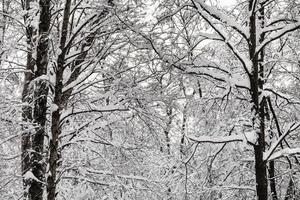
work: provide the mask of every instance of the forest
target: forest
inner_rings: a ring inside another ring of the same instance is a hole
[[[300,0],[0,0],[0,200],[300,200]]]

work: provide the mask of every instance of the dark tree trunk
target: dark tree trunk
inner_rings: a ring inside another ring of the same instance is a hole
[[[70,14],[70,10],[72,2],[71,0],[66,0],[64,11],[61,33],[60,40],[60,48],[62,51],[57,60],[56,74],[56,78],[54,95],[54,99],[53,103],[59,108],[53,112],[51,117],[52,121],[51,128],[50,151],[49,158],[49,169],[50,173],[48,177],[47,184],[47,200],[54,200],[56,195],[57,175],[58,161],[61,156],[59,150],[59,137],[61,134],[61,112],[63,108],[67,106],[68,101],[72,94],[73,87],[63,93],[63,74],[65,67],[65,58],[68,51],[70,47],[66,43],[69,30],[68,27],[71,15]],[[65,84],[65,86],[76,80],[79,76],[81,72],[81,68],[80,65],[84,62],[87,55],[88,54],[87,47],[91,47],[95,39],[98,29],[95,31],[90,33],[89,35],[82,44],[81,48],[81,52],[75,60],[71,65],[72,74],[69,79]],[[91,24],[94,25],[98,24],[109,12],[107,8],[104,8],[103,12],[101,12],[96,20]],[[108,0],[108,5],[113,6],[112,0]],[[76,37],[76,35],[73,36]]]
[[[169,160],[171,156],[171,149],[170,142],[171,144],[170,134],[173,117],[172,115],[173,115],[172,111],[171,102],[170,105],[168,105],[166,109],[167,109],[166,112],[168,118],[166,119],[168,120],[166,126],[165,130],[164,131],[166,143],[166,152]],[[168,183],[167,194],[167,199],[170,200],[172,199],[172,195],[171,194],[172,190],[170,184],[171,183]],[[170,169],[171,173],[172,175],[174,171],[173,167],[172,169]]]
[[[267,166],[263,159],[263,155],[265,148],[265,100],[260,100],[262,94],[258,91],[263,89],[263,67],[260,63],[263,59],[264,53],[258,54],[256,53],[257,35],[258,34],[256,25],[262,21],[257,21],[256,16],[256,12],[253,11],[250,17],[249,28],[250,28],[249,51],[250,59],[252,63],[252,69],[250,78],[251,90],[251,94],[253,105],[254,116],[253,121],[253,125],[254,129],[257,133],[258,137],[257,143],[255,145],[254,143],[255,161],[256,189],[258,200],[268,200],[268,187],[267,170]],[[249,13],[257,6],[253,5],[257,1],[251,0],[249,2]],[[260,40],[262,39],[261,36],[259,36]]]
[[[29,150],[30,150],[32,145],[31,142],[31,137],[32,133],[29,126],[33,119],[32,114],[32,108],[30,104],[32,103],[32,96],[29,91],[29,85],[33,79],[33,75],[34,65],[34,61],[32,53],[33,49],[31,48],[33,47],[32,40],[34,32],[34,28],[29,25],[26,28],[26,36],[28,48],[26,69],[30,72],[25,73],[23,89],[22,94],[22,102],[25,104],[22,108],[22,115],[23,123],[22,127],[21,146],[21,164],[23,179],[23,188],[24,192],[23,195],[24,199],[29,198],[29,192],[28,188],[31,188],[30,180],[24,178],[25,173],[30,170],[31,170],[31,166],[30,159],[31,158]],[[29,4],[31,0],[26,1],[24,6],[24,10],[30,10]],[[25,22],[27,22],[28,16],[25,16]]]
[[[183,109],[183,117],[181,131],[180,149],[180,154],[181,158],[183,158],[185,154],[184,146],[185,140],[184,141],[186,128],[187,120],[187,114],[188,102],[186,102]]]
[[[23,178],[24,194],[24,198],[35,200],[42,200],[45,178],[45,164],[43,163],[44,153],[44,143],[45,129],[47,105],[48,83],[43,78],[39,79],[41,77],[47,74],[48,58],[48,37],[51,17],[50,10],[50,0],[40,0],[39,5],[40,10],[39,29],[38,34],[39,38],[36,51],[36,60],[33,59],[33,48],[34,44],[33,37],[36,31],[30,24],[26,29],[27,43],[30,47],[27,56],[27,68],[30,72],[25,75],[25,80],[22,97],[23,103],[28,104],[23,107],[23,120],[24,122],[22,138],[22,174],[31,173],[39,180],[29,179],[27,177]],[[34,132],[28,130],[28,124],[33,123],[34,127]],[[30,10],[30,0],[25,2],[25,9]],[[29,17],[26,15],[25,20]],[[30,85],[34,85],[34,87],[30,87]],[[30,149],[32,153],[28,153]]]
[[[54,91],[54,98],[53,102],[58,108],[53,112],[51,117],[52,121],[51,128],[51,135],[49,147],[50,151],[49,156],[49,175],[47,181],[47,200],[55,200],[57,179],[56,172],[57,174],[58,161],[60,157],[60,154],[58,150],[58,139],[61,132],[60,122],[61,116],[61,112],[63,108],[62,94],[63,84],[63,74],[65,61],[66,47],[65,49],[68,32],[68,27],[70,15],[71,0],[66,0],[64,11],[62,26],[61,32],[60,43],[61,54],[58,56],[56,72],[56,79]]]
[[[274,161],[270,161],[269,164],[269,171],[268,169],[269,173],[270,185],[271,195],[273,200],[278,200],[276,188],[275,173],[275,165]]]

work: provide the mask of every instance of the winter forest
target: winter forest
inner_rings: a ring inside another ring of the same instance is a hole
[[[300,0],[0,0],[0,200],[300,200]]]

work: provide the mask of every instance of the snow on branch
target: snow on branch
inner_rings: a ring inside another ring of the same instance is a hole
[[[256,54],[257,54],[267,45],[273,41],[280,38],[281,37],[286,34],[300,28],[300,20],[298,19],[295,23],[287,25],[283,28],[278,31],[272,33],[259,45],[256,49]]]
[[[285,156],[288,156],[298,154],[300,154],[300,147],[298,148],[285,148],[274,153],[266,160],[269,161]]]
[[[200,143],[213,143],[218,144],[234,142],[244,142],[246,141],[252,144],[255,144],[257,140],[257,134],[253,131],[251,132],[246,132],[245,134],[241,135],[220,136],[216,137],[206,136],[186,136],[191,140]]]
[[[207,5],[204,0],[196,0],[199,6],[197,6],[198,9],[201,8],[215,19],[216,19],[224,24],[229,26],[235,30],[240,34],[246,39],[249,38],[247,27],[244,27],[238,24],[235,19],[232,18],[226,14],[222,12],[214,7]]]
[[[68,175],[70,176],[63,176],[62,179],[77,179],[82,180],[86,182],[99,185],[103,186],[112,187],[117,185],[117,183],[110,183],[102,181],[98,181],[93,179],[87,178],[83,176],[74,176]]]
[[[201,143],[217,143],[215,144],[222,143],[236,142],[240,142],[244,141],[244,136],[242,135],[233,135],[231,136],[214,137],[206,136],[198,136],[200,137],[194,136],[187,136],[190,140]]]
[[[38,179],[31,171],[27,171],[23,176],[24,179],[27,180],[33,180],[39,183],[45,184],[45,183]]]
[[[280,151],[275,152],[276,149],[285,138],[288,135],[292,132],[300,127],[300,123],[298,124],[292,123],[294,124],[290,125],[288,130],[282,135],[281,135],[275,143],[273,143],[268,151],[264,153],[264,157],[263,155],[265,161],[272,160],[287,155],[297,154],[296,153],[292,153],[294,152],[292,148],[291,152],[293,152],[290,154],[288,153],[290,148],[280,150]],[[296,148],[296,149],[300,149],[300,148]]]
[[[63,121],[69,117],[72,116],[87,113],[103,113],[107,112],[124,111],[128,111],[128,108],[126,107],[122,104],[109,104],[111,105],[101,106],[91,106],[89,109],[83,110],[74,111],[73,109],[67,110],[63,113],[61,117],[61,121]]]
[[[192,7],[192,5],[187,3],[186,3],[182,5],[174,11],[170,13],[169,13],[166,15],[162,16],[159,18],[157,23],[158,23],[177,14],[178,13],[183,9],[187,7]]]
[[[284,18],[279,18],[281,19],[277,19],[268,23],[262,30],[263,33],[266,33],[275,31],[280,30],[285,27],[286,27],[287,24],[296,23],[297,23],[297,20]],[[281,25],[275,25],[279,23],[285,23]]]
[[[185,69],[185,72],[189,74],[193,74],[206,76],[214,79],[220,81],[228,83],[229,85],[247,89],[250,88],[250,80],[249,82],[248,78],[245,78],[238,74],[234,74],[230,72],[228,72],[218,66],[209,65],[205,65],[205,62],[204,65],[196,65],[196,67],[191,67],[187,66]],[[217,70],[210,70],[210,68],[215,69]]]
[[[270,149],[266,152],[264,154],[264,160],[268,160],[271,156],[275,150],[284,139],[289,133],[288,130],[285,134],[281,135],[277,141],[273,144],[271,145]]]
[[[126,179],[131,179],[140,181],[153,182],[160,182],[156,180],[152,180],[142,176],[138,176],[130,174],[131,175],[118,174],[114,172],[110,171],[98,170],[91,169],[87,169],[87,172],[94,174],[98,174],[107,175],[113,176]]]
[[[230,42],[229,40],[229,36],[223,31],[218,27],[217,27],[211,19],[211,17],[214,17],[214,12],[213,12],[215,9],[211,7],[209,10],[206,10],[202,7],[206,7],[208,5],[205,5],[204,1],[200,0],[197,0],[198,4],[200,4],[200,6],[195,5],[199,14],[203,17],[206,22],[213,28],[222,39],[221,40],[229,47],[232,52],[242,64],[244,69],[247,74],[250,74],[251,67],[252,65],[250,60],[235,48],[235,45]],[[233,28],[234,28],[234,25],[231,23],[227,24]],[[239,33],[242,35],[243,35],[243,33]],[[247,35],[246,38],[248,38]],[[209,12],[211,11],[212,13]]]

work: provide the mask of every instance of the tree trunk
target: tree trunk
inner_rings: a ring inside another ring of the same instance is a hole
[[[254,144],[255,160],[256,189],[257,195],[258,200],[268,200],[268,189],[267,170],[267,166],[263,159],[263,155],[265,148],[265,100],[261,99],[261,92],[258,92],[263,89],[263,67],[260,63],[263,59],[263,53],[259,54],[259,56],[256,52],[257,36],[258,33],[257,28],[257,23],[256,16],[256,12],[252,11],[257,6],[253,5],[257,1],[251,0],[249,2],[249,12],[251,12],[250,21],[250,28],[249,51],[250,59],[252,63],[252,69],[250,78],[251,90],[251,96],[253,104],[253,110],[254,114],[253,121],[253,126],[258,136],[257,144]],[[261,36],[259,36],[260,40],[262,39]]]
[[[289,183],[286,193],[284,200],[296,200],[295,188],[295,184],[292,177],[290,177]]]
[[[49,161],[49,174],[47,180],[47,200],[55,200],[56,192],[56,186],[57,182],[56,177],[58,162],[60,156],[58,150],[58,139],[61,132],[60,122],[61,116],[61,112],[63,109],[62,93],[63,85],[63,74],[65,61],[66,49],[65,47],[68,33],[68,27],[70,15],[71,0],[66,0],[64,11],[62,26],[61,32],[60,45],[61,52],[57,59],[56,78],[53,104],[57,106],[57,110],[53,111],[51,118],[52,119],[51,130],[51,135],[49,147],[50,148]]]
[[[268,169],[269,173],[270,185],[271,195],[273,200],[278,200],[276,188],[275,173],[275,165],[274,161],[270,161],[269,164],[269,171]]]
[[[31,173],[39,180],[30,179],[23,175],[24,197],[27,199],[42,200],[43,196],[45,173],[45,165],[43,161],[44,155],[44,142],[46,118],[48,89],[48,83],[40,77],[47,74],[48,58],[48,35],[50,24],[50,20],[51,16],[50,11],[50,0],[40,0],[39,5],[40,10],[39,27],[39,31],[38,32],[39,38],[36,51],[36,62],[33,58],[34,44],[33,37],[36,31],[30,24],[26,29],[27,39],[27,43],[30,47],[27,57],[27,69],[32,73],[27,73],[25,76],[25,80],[22,97],[23,103],[28,104],[23,107],[23,120],[26,126],[23,126],[22,143],[22,174]],[[28,124],[34,123],[34,132],[28,131]],[[33,2],[29,0],[25,2],[25,9],[30,10],[30,3]],[[32,153],[28,153],[30,149]],[[31,84],[35,87],[30,87]],[[28,18],[28,16],[24,19]]]
[[[173,119],[172,112],[172,106],[170,102],[169,106],[168,104],[166,109],[167,117],[168,117],[167,120],[168,120],[166,126],[165,130],[164,131],[166,142],[166,152],[168,157],[167,159],[169,160],[171,156],[171,149],[170,142],[171,144],[170,134],[172,122],[172,117]],[[172,195],[171,194],[172,190],[170,184],[171,186],[171,181],[170,181],[166,184],[168,184],[167,193],[167,200],[171,200],[172,199]],[[174,168],[170,169],[172,175]]]
[[[64,12],[62,26],[61,34],[60,43],[61,54],[59,55],[57,60],[56,77],[54,96],[54,100],[53,103],[59,108],[53,112],[51,117],[52,121],[51,128],[50,151],[49,158],[49,170],[50,172],[47,181],[47,200],[54,200],[56,195],[56,187],[58,180],[56,180],[56,177],[58,165],[58,161],[60,157],[59,146],[59,137],[61,133],[61,112],[63,108],[67,106],[68,101],[72,94],[73,87],[63,93],[63,74],[65,67],[65,58],[70,46],[66,46],[67,37],[68,33],[68,26],[70,18],[70,11],[72,0],[66,0],[64,8]],[[92,46],[96,34],[99,29],[95,31],[90,33],[89,35],[82,44],[81,53],[77,57],[71,65],[72,72],[70,77],[65,84],[67,85],[71,83],[77,79],[81,73],[81,69],[80,65],[85,59],[88,53],[86,48]],[[100,13],[98,17],[92,24],[94,25],[100,22],[100,20],[107,16],[108,12],[109,13],[107,8],[103,8],[105,9]],[[113,0],[108,0],[108,5],[113,7]]]
[[[1,28],[0,35],[0,65],[2,62],[2,57],[4,53],[4,49],[3,46],[4,48],[5,37],[7,22],[7,16],[10,3],[10,1],[8,1],[2,0],[2,16],[0,24],[0,30]]]
[[[29,150],[31,149],[31,131],[29,125],[33,121],[32,112],[32,108],[30,105],[32,102],[32,98],[29,92],[29,85],[33,78],[33,74],[32,74],[34,67],[34,62],[32,52],[33,50],[32,37],[34,33],[34,28],[29,24],[26,28],[27,46],[28,44],[27,51],[28,49],[27,57],[27,61],[26,68],[29,72],[25,73],[23,89],[22,94],[22,101],[24,105],[22,108],[22,117],[23,123],[22,127],[21,148],[21,164],[23,180],[23,188],[24,192],[23,195],[24,199],[29,199],[29,188],[31,187],[30,180],[23,178],[26,172],[31,170],[30,158],[31,158]],[[29,5],[31,0],[25,1],[24,9],[28,11],[30,9]],[[27,23],[28,16],[24,16],[25,23]]]

